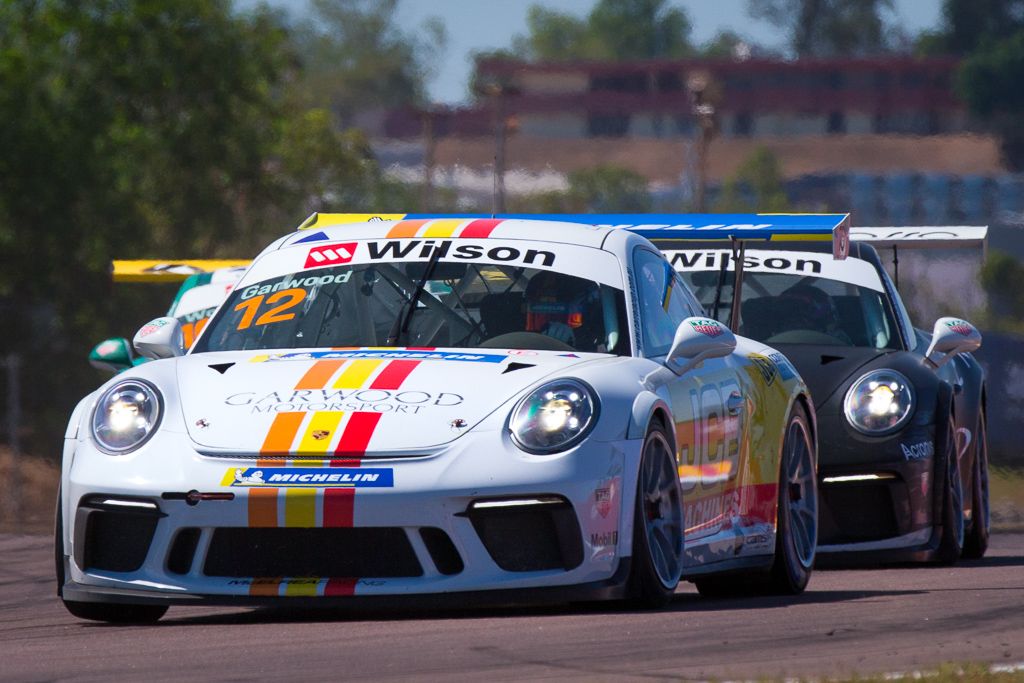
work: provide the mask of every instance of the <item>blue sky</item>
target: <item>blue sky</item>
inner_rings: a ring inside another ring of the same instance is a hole
[[[400,0],[399,19],[407,30],[415,30],[429,17],[439,17],[447,27],[448,45],[437,66],[437,75],[428,85],[428,92],[435,103],[456,104],[467,100],[466,86],[471,68],[470,55],[473,51],[507,47],[514,35],[526,33],[526,12],[532,4],[542,4],[549,9],[584,17],[594,4],[594,0]],[[730,29],[756,43],[771,47],[782,48],[786,38],[769,24],[750,20],[746,12],[747,0],[670,0],[670,4],[685,8],[693,24],[693,40],[699,44],[709,40],[721,30]],[[941,0],[895,0],[896,14],[895,23],[910,35],[939,24]],[[268,0],[270,4],[300,13],[306,11],[306,0]],[[257,0],[237,0],[241,7],[256,5]]]

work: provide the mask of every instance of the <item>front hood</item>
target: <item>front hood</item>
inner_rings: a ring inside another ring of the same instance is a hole
[[[508,400],[545,378],[563,376],[582,364],[610,358],[606,355],[549,351],[438,349],[362,349],[358,350],[202,353],[179,358],[177,369],[182,412],[190,436],[202,452],[299,456],[385,454],[428,452],[467,433]]]
[[[841,387],[847,379],[861,368],[880,356],[893,352],[892,350],[857,347],[850,347],[830,345],[774,344],[773,346],[784,354],[794,365],[806,383],[816,406],[823,406],[837,389]]]

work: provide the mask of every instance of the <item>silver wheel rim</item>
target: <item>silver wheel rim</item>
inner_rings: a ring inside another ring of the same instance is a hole
[[[788,526],[797,558],[804,568],[809,568],[813,563],[816,551],[818,530],[818,508],[816,492],[816,476],[808,434],[802,422],[795,420],[789,426],[786,442],[786,477],[788,502],[787,507],[787,516]]]
[[[648,548],[653,567],[664,587],[673,587],[678,583],[682,568],[682,504],[672,450],[664,436],[656,432],[648,439],[642,461],[640,494],[641,498],[640,510],[645,529]]]

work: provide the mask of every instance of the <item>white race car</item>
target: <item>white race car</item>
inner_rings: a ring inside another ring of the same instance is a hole
[[[816,436],[808,390],[787,359],[762,344],[738,338],[704,311],[656,247],[630,231],[576,224],[512,219],[430,218],[355,222],[344,215],[317,215],[261,252],[187,353],[178,319],[157,318],[140,329],[133,343],[151,361],[118,375],[79,402],[66,432],[56,534],[58,591],[72,615],[104,621],[152,622],[174,604],[341,604],[378,597],[473,593],[492,600],[626,598],[651,607],[668,601],[681,578],[694,580],[702,592],[744,591],[801,592],[812,570],[817,535]]]

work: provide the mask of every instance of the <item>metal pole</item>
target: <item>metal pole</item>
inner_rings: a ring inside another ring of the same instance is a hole
[[[504,100],[505,91],[500,85],[494,95],[495,135],[496,148],[495,153],[495,181],[493,214],[500,214],[505,212],[505,184],[504,180],[505,168],[506,126]]]
[[[10,466],[5,497],[5,511],[10,522],[15,523],[20,522],[21,502],[20,451],[19,428],[21,422],[19,373],[20,359],[16,353],[9,353],[6,358],[5,363],[7,374],[7,431],[10,454]]]

